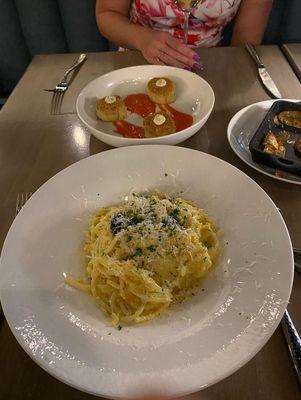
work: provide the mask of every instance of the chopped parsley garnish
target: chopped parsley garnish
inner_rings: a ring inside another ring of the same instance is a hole
[[[147,247],[147,251],[148,250],[151,252],[155,252],[157,247],[158,246],[152,245],[151,245]]]
[[[171,230],[175,230],[179,225],[177,220],[172,216],[168,216],[163,220],[162,221],[163,225],[167,228]]]
[[[180,212],[180,211],[179,207],[177,207],[172,211],[172,215],[175,216],[179,214]]]
[[[118,325],[117,329],[120,331],[122,328],[122,326]]]
[[[134,257],[139,256],[143,255],[142,254],[142,249],[140,248],[136,248],[136,250],[134,254]]]
[[[179,224],[180,222],[180,209],[181,208],[177,207],[171,211],[169,215],[170,215],[170,217],[174,218]]]
[[[131,218],[130,223],[132,225],[136,225],[144,220],[143,219],[142,217],[138,215],[135,215]]]
[[[125,216],[121,214],[117,214],[112,218],[110,227],[113,234],[117,234],[119,232],[123,229],[126,229],[130,223],[130,221]]]

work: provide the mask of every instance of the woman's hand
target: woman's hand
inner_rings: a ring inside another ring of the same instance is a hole
[[[202,69],[202,65],[200,63],[200,58],[198,54],[190,48],[182,43],[180,39],[175,38],[170,34],[168,32],[152,30],[148,28],[140,35],[138,49],[140,50],[147,61],[152,64],[167,65],[183,68],[190,70],[195,69]]]

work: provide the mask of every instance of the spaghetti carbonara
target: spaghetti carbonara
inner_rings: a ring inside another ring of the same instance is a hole
[[[114,326],[124,323],[138,323],[152,319],[160,314],[172,303],[185,298],[189,293],[212,268],[219,254],[219,247],[216,228],[212,220],[199,208],[193,203],[182,198],[160,193],[142,195],[131,194],[123,204],[101,209],[92,217],[85,247],[85,252],[89,260],[86,268],[87,280],[79,280],[69,277],[65,280],[69,285],[87,292],[93,296],[104,311],[109,315]]]

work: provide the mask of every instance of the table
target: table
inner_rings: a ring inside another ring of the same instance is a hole
[[[51,116],[49,112],[51,97],[43,88],[54,86],[64,71],[75,59],[75,54],[36,56],[0,113],[0,177],[3,189],[0,193],[0,243],[2,244],[14,217],[17,192],[35,191],[43,183],[63,168],[89,155],[109,149],[108,145],[102,143],[89,134],[75,114],[75,99],[80,90],[90,81],[100,75],[115,69],[133,65],[145,64],[145,60],[138,52],[108,53],[88,54],[88,58],[65,96],[61,115]],[[301,186],[294,185],[274,180],[255,171],[239,160],[229,147],[226,136],[226,130],[229,120],[239,109],[253,102],[269,99],[257,78],[255,65],[243,48],[215,48],[200,50],[205,69],[201,74],[212,86],[216,95],[216,104],[212,115],[200,133],[186,141],[181,145],[210,153],[231,163],[247,173],[267,191],[281,211],[286,221],[295,247],[301,248],[301,230],[300,226],[301,212]],[[191,397],[202,400],[239,399],[250,400],[270,399],[277,400],[296,400],[300,398],[300,392],[287,348],[279,327],[266,345],[250,362],[230,377]],[[28,400],[35,398],[51,399],[55,398],[74,399],[91,399],[96,398],[71,388],[54,379],[36,365],[19,346],[4,321],[0,325],[0,399]],[[283,95],[288,98],[301,97],[301,86],[278,46],[263,46],[258,48],[259,53]],[[301,332],[301,314],[297,311],[301,300],[301,276],[296,276],[289,309],[297,327]]]
[[[297,43],[295,44],[285,44],[281,47],[284,53],[292,67],[301,82],[301,43]]]

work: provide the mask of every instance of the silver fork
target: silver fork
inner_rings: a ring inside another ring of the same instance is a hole
[[[290,316],[289,312],[286,309],[284,315],[281,321],[281,325],[285,339],[287,343],[290,353],[295,370],[300,386],[301,384],[301,340],[297,330]],[[298,255],[300,258],[300,250],[294,248],[295,271],[301,273],[301,265],[297,263]]]
[[[301,250],[296,248],[292,249],[294,250],[294,258],[295,270],[300,273],[301,273]]]
[[[30,192],[22,192],[17,194],[16,204],[15,213],[15,217],[19,213],[22,208],[32,195],[34,193]],[[1,304],[0,302],[0,320],[3,315]]]
[[[19,213],[22,208],[32,195],[34,193],[30,192],[22,192],[17,194],[16,204],[15,213],[15,217]]]
[[[51,115],[55,115],[59,113],[60,111],[63,98],[64,94],[68,88],[72,80],[72,78],[68,83],[67,79],[70,73],[80,67],[87,58],[86,54],[81,54],[78,59],[71,67],[67,69],[61,81],[52,89],[44,89],[44,90],[49,92],[53,92],[53,95],[50,110]]]

